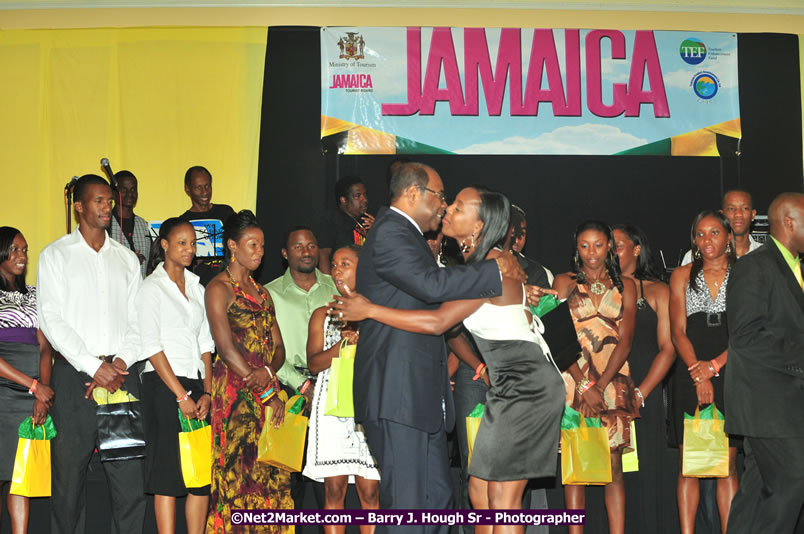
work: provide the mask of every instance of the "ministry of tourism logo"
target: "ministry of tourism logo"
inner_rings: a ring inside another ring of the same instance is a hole
[[[707,49],[704,43],[700,40],[694,37],[690,37],[681,43],[679,52],[682,60],[691,65],[698,65],[707,57]]]
[[[342,37],[338,42],[338,46],[340,50],[339,58],[349,60],[353,59],[358,60],[365,58],[364,52],[365,46],[365,42],[362,36],[356,32],[346,32],[346,35]]]
[[[717,93],[721,85],[719,79],[713,73],[706,71],[701,71],[693,76],[690,85],[695,93],[700,99],[707,100],[711,100]]]

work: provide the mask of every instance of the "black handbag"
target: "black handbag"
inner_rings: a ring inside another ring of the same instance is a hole
[[[145,439],[140,402],[135,400],[115,403],[98,405],[97,410],[98,449],[102,462],[145,458]]]

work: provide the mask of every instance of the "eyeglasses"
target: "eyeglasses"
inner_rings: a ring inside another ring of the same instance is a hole
[[[446,202],[446,197],[443,191],[441,192],[437,192],[425,186],[419,186],[419,188],[427,191],[431,193],[437,197],[442,202]]]

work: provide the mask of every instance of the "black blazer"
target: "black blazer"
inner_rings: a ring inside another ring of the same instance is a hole
[[[355,418],[358,422],[388,420],[431,433],[437,431],[442,423],[442,398],[446,404],[446,426],[449,430],[454,423],[454,411],[447,366],[447,352],[443,336],[422,335],[399,330],[371,320],[361,322],[354,371],[354,394]],[[361,252],[357,270],[357,290],[374,303],[398,309],[435,309],[443,301],[472,298],[486,298],[502,294],[501,278],[495,261],[485,261],[469,266],[439,268],[425,239],[413,224],[402,215],[388,208],[382,208],[378,214]]]
[[[727,314],[729,334],[728,357],[725,376],[726,429],[728,433],[760,438],[804,438],[804,293],[776,245],[770,239],[763,246],[740,259],[731,270],[727,290]]]

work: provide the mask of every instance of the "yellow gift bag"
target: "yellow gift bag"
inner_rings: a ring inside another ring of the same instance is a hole
[[[478,403],[474,409],[466,418],[466,430],[468,445],[468,461],[467,466],[471,465],[471,461],[473,452],[474,445],[477,434],[484,411],[484,406],[482,403]]]
[[[186,418],[178,408],[181,431],[178,436],[179,440],[180,461],[183,479],[186,488],[200,488],[211,484],[212,462],[212,446],[211,427],[206,421]]]
[[[724,419],[722,413],[717,410],[713,403],[701,410],[697,407],[694,416],[684,413],[684,435],[682,461],[682,476],[689,477],[710,478],[714,477],[721,478],[728,477],[729,465],[728,438],[724,431]]]
[[[622,460],[623,472],[639,472],[639,463],[637,445],[637,440],[635,428],[635,421],[632,419],[630,426],[630,434],[631,450],[624,451],[622,455]]]
[[[566,404],[561,423],[561,447],[562,483],[566,485],[604,485],[611,482],[611,462],[607,428],[603,427],[599,418],[585,418],[578,412]]]
[[[331,360],[331,365],[324,414],[345,418],[354,417],[353,390],[354,363],[356,351],[356,344],[349,345],[347,339],[342,339],[338,357]]]
[[[48,415],[44,425],[35,426],[30,416],[23,420],[18,429],[18,444],[9,493],[29,497],[49,497],[51,493],[51,464],[50,441],[57,433],[50,415]]]
[[[271,422],[273,411],[269,406],[266,411],[265,422],[258,443],[258,461],[292,472],[297,472],[301,471],[304,454],[305,441],[307,432],[308,418],[301,414],[304,401],[302,396],[297,395],[290,398],[285,404],[286,413],[283,424],[278,428],[274,428]],[[284,392],[280,392],[280,397],[285,397]]]

